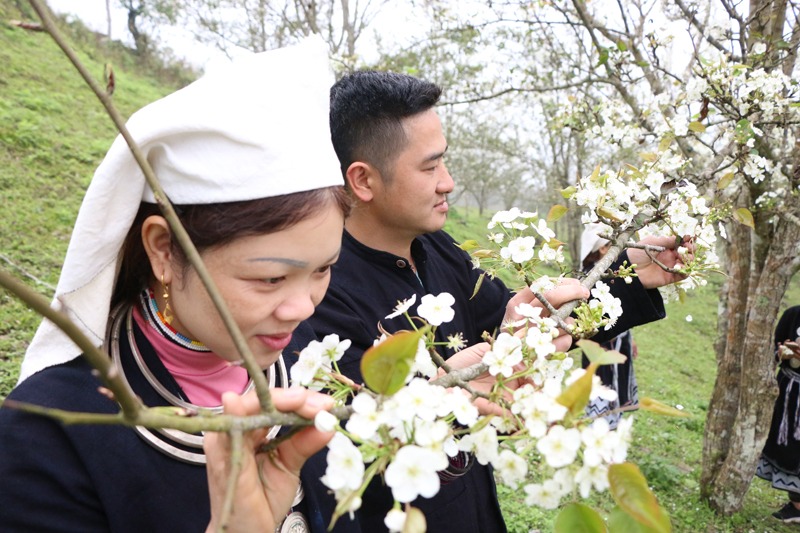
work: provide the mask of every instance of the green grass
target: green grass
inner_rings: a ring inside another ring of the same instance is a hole
[[[47,35],[2,25],[0,29],[0,64],[4,65],[0,82],[0,196],[3,205],[0,220],[0,263],[48,297],[55,283],[81,198],[94,170],[116,134],[99,103]],[[670,512],[675,532],[787,532],[799,529],[779,525],[768,514],[782,504],[785,497],[757,479],[748,492],[743,510],[732,517],[719,517],[700,501],[698,485],[704,421],[716,369],[713,347],[720,279],[715,279],[706,287],[691,295],[684,304],[669,303],[667,319],[635,330],[640,355],[635,364],[642,396],[648,396],[672,405],[681,404],[692,417],[685,419],[659,417],[646,412],[637,413],[631,457],[641,468],[663,506]],[[135,59],[109,46],[97,46],[92,35],[71,29],[70,33],[89,69],[101,79],[105,61],[113,60],[117,77],[116,102],[124,116],[148,102],[174,90],[186,77],[168,79],[146,74]],[[4,398],[17,379],[19,363],[40,319],[7,293],[0,290],[0,399]],[[501,503],[511,532],[552,531],[555,513],[527,507],[519,493],[500,489]],[[446,229],[458,240],[485,239],[487,220],[470,211],[453,210]],[[0,0],[0,20],[25,19],[9,0]],[[597,496],[589,503],[606,512],[613,506],[608,495]],[[795,280],[784,302],[800,302],[800,282]]]
[[[0,0],[0,64],[4,73],[0,77],[0,196],[2,203],[0,222],[0,266],[19,276],[49,299],[55,285],[81,199],[94,171],[116,135],[116,130],[100,103],[48,34],[27,31],[5,23],[11,19],[31,20],[31,13],[21,13],[10,0]],[[164,82],[162,70],[152,71],[141,67],[137,59],[114,44],[99,44],[93,34],[75,26],[63,27],[80,59],[102,84],[105,63],[113,63],[116,77],[115,104],[123,116],[128,116],[138,108],[175,90],[190,78],[172,76]],[[39,321],[38,316],[4,291],[0,291],[0,398],[4,397],[16,381],[20,359]]]

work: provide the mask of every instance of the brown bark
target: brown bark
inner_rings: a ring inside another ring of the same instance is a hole
[[[760,273],[753,273],[744,314],[738,302],[728,302],[736,306],[736,312],[731,312],[731,323],[745,318],[743,342],[728,342],[728,349],[722,356],[714,397],[709,412],[704,446],[703,491],[712,507],[727,515],[740,510],[746,492],[753,478],[759,457],[767,436],[777,390],[774,377],[773,332],[781,300],[793,273],[793,263],[800,234],[800,227],[780,220],[776,226]],[[725,370],[738,368],[739,373],[724,375]]]
[[[700,482],[703,496],[709,497],[721,464],[727,456],[729,450],[730,430],[734,425],[739,399],[739,378],[742,366],[739,339],[744,338],[750,263],[750,228],[738,225],[731,225],[728,232],[730,240],[727,246],[727,272],[728,276],[721,299],[724,303],[726,322],[720,321],[717,326],[719,338],[725,340],[717,342],[717,374],[707,417],[703,449],[703,465]]]

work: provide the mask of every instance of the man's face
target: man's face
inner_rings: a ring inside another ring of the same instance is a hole
[[[388,182],[384,179],[378,192],[373,199],[373,208],[385,226],[411,237],[440,230],[444,226],[449,207],[445,196],[453,190],[454,183],[444,163],[444,154],[447,148],[447,142],[444,136],[440,120],[436,112],[432,109],[402,120],[408,143],[389,166],[390,172]]]

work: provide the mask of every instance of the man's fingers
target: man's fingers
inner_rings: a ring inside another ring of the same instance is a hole
[[[582,299],[587,299],[590,295],[589,290],[582,286],[575,279],[576,283],[566,283],[559,286],[544,293],[543,295],[550,304],[556,309],[570,301]]]

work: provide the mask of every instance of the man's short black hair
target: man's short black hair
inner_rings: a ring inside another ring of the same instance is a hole
[[[349,73],[332,86],[330,93],[330,126],[333,144],[344,174],[354,161],[363,161],[376,167],[385,179],[391,179],[387,168],[408,141],[401,123],[402,119],[424,112],[436,105],[441,95],[441,88],[435,84],[409,75],[390,72],[366,70]]]

